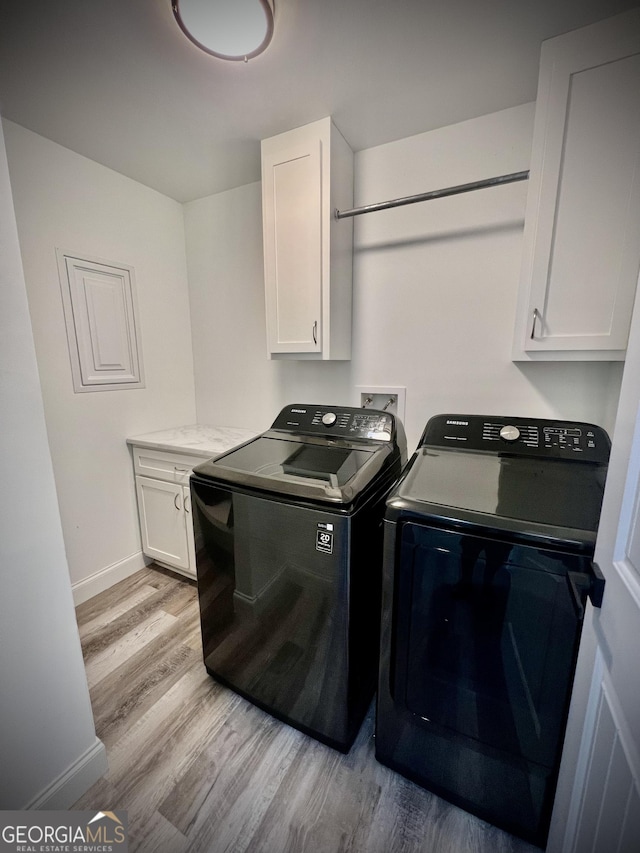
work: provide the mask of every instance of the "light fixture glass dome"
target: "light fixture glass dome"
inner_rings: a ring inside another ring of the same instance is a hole
[[[203,50],[217,57],[229,60],[245,61],[262,53],[270,43],[273,34],[274,12],[274,0],[172,0],[173,11],[179,25],[187,37]]]

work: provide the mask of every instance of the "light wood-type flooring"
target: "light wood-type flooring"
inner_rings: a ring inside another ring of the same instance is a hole
[[[539,850],[465,813],[379,764],[374,758],[372,709],[349,755],[343,755],[276,720],[212,680],[203,666],[196,584],[152,565],[76,608],[97,733],[107,747],[109,770],[72,808],[128,811],[130,850],[154,853],[224,853],[490,853],[539,853]]]

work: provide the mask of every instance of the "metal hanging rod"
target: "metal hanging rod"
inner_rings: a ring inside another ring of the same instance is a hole
[[[391,200],[342,211],[336,209],[335,214],[336,219],[340,219],[415,203],[454,195],[486,188],[494,186],[516,182],[528,179],[529,171],[527,170],[455,186]]]

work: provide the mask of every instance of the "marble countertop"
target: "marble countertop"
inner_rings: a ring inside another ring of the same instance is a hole
[[[210,458],[226,451],[254,437],[258,433],[254,431],[235,427],[200,425],[187,425],[139,435],[127,438],[127,443],[139,447],[169,451],[180,451],[205,458]]]

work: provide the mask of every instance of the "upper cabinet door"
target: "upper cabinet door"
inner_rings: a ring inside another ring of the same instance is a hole
[[[322,221],[321,214],[322,192],[321,140],[316,138],[265,153],[263,158],[264,214],[265,267],[268,334],[271,352],[320,352],[323,262],[322,251]]]
[[[633,11],[544,42],[542,49],[524,237],[523,263],[514,348],[514,360],[567,359],[619,360],[624,358],[640,263],[640,10]]]
[[[353,223],[335,220],[335,208],[350,208],[353,203],[353,153],[330,119],[326,118],[262,141],[262,183],[264,255],[268,353],[271,358],[326,359],[350,359]]]

